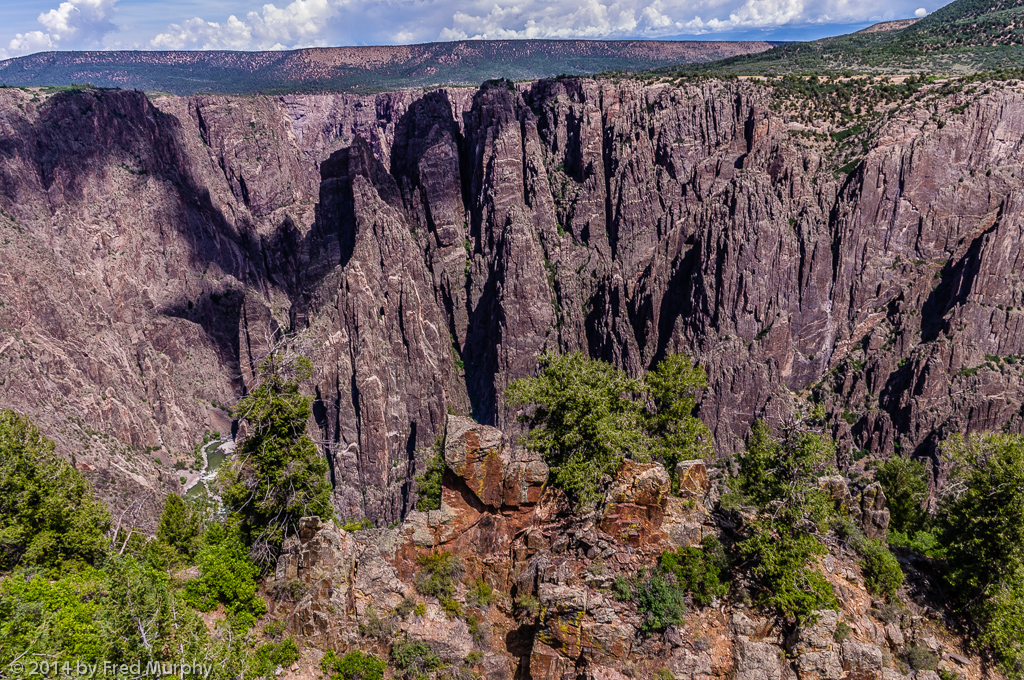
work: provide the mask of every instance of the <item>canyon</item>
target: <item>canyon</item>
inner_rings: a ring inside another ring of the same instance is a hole
[[[540,353],[582,351],[637,373],[671,352],[686,352],[706,367],[710,384],[698,407],[722,457],[739,449],[756,418],[782,429],[815,411],[838,442],[843,469],[899,452],[928,460],[940,479],[939,444],[950,433],[1021,429],[1024,302],[1021,203],[1024,86],[1013,80],[921,88],[858,122],[786,97],[781,85],[749,80],[557,79],[363,95],[151,96],[135,91],[0,88],[0,406],[26,413],[91,480],[115,513],[136,511],[140,525],[151,521],[167,491],[180,490],[203,434],[232,432],[231,405],[243,394],[261,357],[283,338],[313,361],[316,373],[305,387],[315,398],[312,431],[330,464],[337,514],[389,525],[407,518],[416,499],[414,478],[451,412],[518,434],[518,413],[502,399],[510,381],[535,374]]]

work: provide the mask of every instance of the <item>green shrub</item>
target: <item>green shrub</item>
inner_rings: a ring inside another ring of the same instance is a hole
[[[740,551],[752,564],[751,573],[759,583],[758,601],[787,618],[802,623],[812,620],[817,610],[837,608],[837,603],[830,584],[811,562],[828,551],[821,537],[832,517],[834,505],[827,493],[818,487],[817,478],[827,471],[834,456],[834,446],[829,438],[805,432],[797,433],[781,442],[773,438],[767,426],[759,421],[754,426],[744,454],[740,460],[739,488],[760,510],[751,523],[747,537],[740,545]]]
[[[24,655],[58,661],[97,663],[131,661],[190,662],[194,659],[220,655],[211,646],[206,627],[195,611],[188,607],[166,573],[160,572],[134,558],[114,556],[109,558],[102,569],[86,567],[53,580],[38,572],[15,571],[0,582],[0,667],[7,668],[11,662]]]
[[[296,642],[291,637],[281,642],[264,644],[257,647],[250,667],[251,676],[266,678],[271,678],[275,676],[275,670],[279,667],[286,668],[299,659],[300,655]]]
[[[406,640],[397,643],[392,647],[391,657],[396,668],[402,672],[402,677],[411,680],[417,680],[424,677],[432,671],[436,670],[442,666],[442,662],[440,658],[427,643]]]
[[[643,619],[641,626],[641,632],[646,635],[657,632],[663,632],[668,626],[681,624],[686,613],[685,601],[685,591],[676,584],[673,575],[656,571],[646,579],[642,573],[631,580],[621,576],[617,578],[613,586],[613,591],[618,600],[632,602]]]
[[[395,607],[394,613],[400,618],[404,619],[416,609],[416,602],[414,598],[407,596]]]
[[[881,485],[886,497],[886,505],[890,512],[890,531],[906,534],[912,534],[924,528],[926,516],[923,505],[927,498],[928,486],[928,478],[927,469],[924,463],[896,456],[888,460],[879,463],[875,471],[875,480]]]
[[[198,553],[196,562],[200,572],[200,577],[186,582],[185,597],[190,604],[201,611],[210,611],[219,603],[223,603],[234,624],[242,628],[250,628],[257,618],[267,611],[266,603],[257,595],[259,570],[250,561],[242,543],[236,532],[225,530],[209,530],[207,534],[211,541]]]
[[[541,368],[539,377],[519,379],[511,384],[506,392],[507,403],[512,406],[534,406],[532,413],[524,418],[531,428],[525,440],[528,447],[541,453],[551,468],[554,485],[564,490],[576,508],[591,507],[601,499],[600,480],[617,472],[624,458],[648,460],[653,454],[666,463],[670,476],[675,477],[675,463],[681,459],[708,458],[712,453],[710,432],[694,414],[697,395],[707,386],[707,378],[702,368],[683,355],[669,355],[641,379],[630,379],[624,371],[606,362],[592,359],[579,352],[558,356],[546,353],[539,360]]]
[[[484,609],[488,607],[496,601],[496,594],[492,586],[483,579],[478,579],[470,583],[467,591],[466,598],[467,604]]]
[[[715,599],[724,595],[729,588],[721,581],[723,572],[727,565],[724,549],[716,537],[708,536],[703,539],[701,548],[690,547],[664,552],[659,560],[660,569],[675,576],[678,586],[691,594],[694,602],[700,605],[705,606]]]
[[[463,570],[462,560],[446,551],[442,551],[418,556],[417,561],[421,568],[417,575],[415,584],[417,591],[424,595],[435,597],[441,601],[454,598],[455,586],[462,576]]]
[[[485,624],[480,618],[473,615],[466,617],[466,621],[470,635],[476,644],[482,646],[487,642],[487,629]]]
[[[626,456],[643,460],[649,457],[649,441],[643,430],[642,408],[634,396],[642,392],[643,386],[639,380],[631,379],[620,369],[606,362],[591,360],[581,352],[557,356],[546,353],[539,358],[540,373],[538,377],[515,380],[506,390],[506,401],[511,406],[534,406],[533,413],[527,418],[530,428],[526,441],[528,448],[542,453],[552,472],[554,485],[563,490],[577,508],[594,506],[600,499],[599,480],[605,475],[614,476]]]
[[[515,601],[516,612],[520,616],[535,616],[539,611],[539,600],[530,593],[525,593],[518,595]]]
[[[654,409],[646,412],[646,428],[652,440],[652,454],[664,463],[676,490],[679,481],[676,477],[676,464],[683,460],[709,459],[714,453],[710,431],[701,420],[694,415],[699,394],[708,387],[707,377],[703,368],[682,354],[672,354],[665,357],[649,372],[644,375],[643,382]]]
[[[36,565],[55,572],[98,563],[106,553],[108,542],[105,534],[110,525],[109,515],[103,505],[94,498],[91,487],[78,470],[55,454],[53,442],[45,438],[29,420],[10,410],[0,409],[0,571],[6,571],[17,565]]]
[[[427,458],[424,472],[415,476],[418,499],[416,505],[416,509],[423,512],[440,509],[445,463],[443,452],[443,437],[438,437],[435,441],[432,454]]]
[[[943,444],[943,455],[953,463],[946,486],[956,492],[946,494],[941,504],[940,519],[950,581],[964,610],[981,627],[980,643],[990,645],[1000,666],[1010,676],[1024,675],[1024,439],[1019,435],[1000,434],[966,439],[956,435]]]
[[[286,625],[284,621],[279,619],[275,619],[266,623],[263,627],[262,631],[264,636],[273,639],[279,638],[283,633],[285,631]]]
[[[906,646],[905,657],[906,662],[913,671],[933,671],[937,669],[940,660],[939,656],[922,645],[914,643]]]
[[[367,518],[362,518],[358,519],[352,518],[344,522],[341,527],[344,531],[351,532],[374,528],[373,522]]]
[[[192,560],[201,546],[201,539],[204,526],[204,512],[195,502],[186,502],[180,495],[172,493],[165,500],[163,509],[158,524],[156,535],[157,541],[172,548],[185,560]]]
[[[889,532],[888,541],[890,546],[904,548],[925,556],[942,559],[945,555],[945,549],[938,537],[931,531],[919,530],[911,536],[897,531]]]
[[[333,651],[328,651],[324,656],[321,662],[321,669],[333,680],[383,680],[386,667],[386,661],[370,653],[365,653],[360,650],[351,650],[342,657],[338,657]]]
[[[439,600],[442,608],[448,618],[457,618],[463,614],[462,604],[453,598],[447,597]]]
[[[387,641],[391,639],[395,629],[395,624],[389,617],[381,618],[374,607],[368,606],[365,611],[363,619],[359,624],[358,629],[361,635],[383,641]]]
[[[889,602],[895,601],[897,597],[897,591],[904,581],[904,575],[898,562],[886,546],[880,540],[865,539],[861,544],[858,550],[863,558],[861,564],[865,585],[869,593],[875,596],[882,596]]]
[[[468,665],[473,665],[481,663],[484,659],[484,655],[481,651],[474,650],[467,655],[464,660]]]
[[[851,637],[852,632],[851,628],[846,622],[839,622],[836,628],[833,636],[835,641],[840,643]]]

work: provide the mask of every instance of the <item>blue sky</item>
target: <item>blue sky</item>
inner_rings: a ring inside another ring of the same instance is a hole
[[[878,21],[919,16],[939,8],[928,0],[459,0],[278,0],[271,2],[236,0],[192,0],[170,3],[159,0],[0,0],[0,59],[47,50],[90,49],[283,49],[308,46],[396,44],[462,39],[577,38],[775,39],[780,40],[809,39],[849,32]]]

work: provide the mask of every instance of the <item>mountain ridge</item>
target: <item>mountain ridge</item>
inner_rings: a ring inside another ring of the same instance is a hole
[[[1020,0],[955,0],[923,18],[893,30],[865,30],[810,42],[789,43],[758,54],[730,57],[701,68],[689,64],[675,69],[665,67],[654,71],[659,75],[700,73],[721,76],[742,75],[775,76],[791,74],[812,75],[886,74],[927,73],[954,75],[1021,67],[1024,62],[1024,2]]]
[[[710,61],[742,53],[766,50],[778,43],[764,41],[524,40],[464,41],[389,46],[307,48],[280,52],[178,51],[45,52],[0,62],[0,81],[10,86],[67,86],[73,83],[89,83],[95,86],[164,91],[181,95],[209,92],[236,94],[259,91],[336,91],[365,92],[445,85],[477,85],[486,80],[505,77],[517,81],[567,74],[586,75],[612,70],[643,70],[661,65]]]

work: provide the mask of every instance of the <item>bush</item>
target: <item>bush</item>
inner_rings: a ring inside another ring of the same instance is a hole
[[[249,560],[243,545],[236,532],[212,529],[207,532],[210,542],[199,553],[196,560],[201,577],[186,582],[185,597],[190,604],[201,611],[210,611],[219,603],[223,603],[235,626],[245,629],[251,627],[257,618],[267,611],[266,603],[257,595],[259,570]]]
[[[539,377],[516,380],[506,390],[506,401],[511,406],[534,405],[533,414],[525,418],[531,428],[525,440],[529,448],[542,453],[552,472],[554,485],[565,491],[576,508],[594,506],[601,498],[599,484],[602,477],[615,475],[625,457],[644,459],[649,458],[649,441],[643,430],[643,411],[635,397],[643,391],[642,382],[627,377],[623,371],[605,362],[591,360],[579,352],[559,356],[544,354],[539,358],[540,373]]]
[[[454,598],[456,584],[462,578],[463,568],[461,560],[447,551],[443,551],[417,556],[417,563],[421,566],[421,570],[417,575],[415,584],[417,591],[424,595],[435,597],[440,601]]]
[[[911,536],[895,531],[889,533],[888,540],[890,546],[904,548],[925,556],[933,558],[945,558],[945,549],[938,537],[931,531],[919,530]]]
[[[829,582],[811,564],[815,558],[826,553],[827,549],[820,537],[832,516],[834,506],[827,493],[818,487],[817,478],[826,471],[834,456],[833,444],[829,438],[805,432],[795,433],[783,442],[774,439],[766,425],[759,421],[754,425],[745,453],[740,460],[740,473],[737,482],[742,491],[759,509],[757,516],[751,523],[748,536],[740,545],[741,553],[752,562],[751,572],[760,584],[759,602],[802,624],[813,619],[817,610],[837,608],[837,602]]]
[[[298,648],[294,639],[289,638],[281,642],[264,644],[257,647],[250,668],[251,675],[263,678],[274,678],[277,667],[286,668],[298,660],[300,656]]]
[[[105,554],[108,543],[104,533],[111,527],[109,515],[103,505],[94,498],[91,487],[78,470],[55,454],[53,442],[45,438],[29,420],[9,410],[0,409],[0,571],[6,571],[17,565],[40,566],[53,572],[97,564]]]
[[[286,626],[285,622],[279,619],[267,622],[263,627],[262,631],[264,636],[273,639],[277,639],[284,633]]]
[[[915,643],[907,646],[905,654],[905,660],[912,670],[917,671],[935,671],[940,660],[939,656],[922,645]]]
[[[428,673],[441,667],[442,663],[440,658],[429,645],[423,642],[414,642],[406,640],[397,643],[392,647],[391,657],[396,668],[402,672],[402,677],[412,680],[417,680]]]
[[[481,579],[472,582],[469,586],[466,596],[467,604],[484,609],[494,603],[496,599],[496,595],[492,586],[486,580]]]
[[[478,646],[484,646],[487,640],[487,628],[483,621],[478,617],[471,615],[466,618],[467,625],[471,637]]]
[[[928,473],[924,463],[897,456],[878,464],[875,474],[875,479],[881,486],[886,497],[886,505],[890,512],[890,531],[906,534],[912,534],[924,528],[925,520],[927,516],[923,508],[928,493]]]
[[[530,593],[524,593],[517,596],[515,603],[515,608],[518,616],[535,616],[539,611],[539,600]]]
[[[869,593],[875,596],[882,596],[890,602],[897,600],[897,591],[904,581],[904,575],[898,562],[886,546],[880,540],[864,539],[858,549],[863,559],[861,563],[865,586]]]
[[[681,353],[667,356],[658,363],[654,370],[643,376],[643,383],[655,409],[646,414],[646,428],[652,439],[652,454],[663,462],[677,490],[679,481],[676,477],[676,466],[679,461],[711,458],[714,453],[711,443],[712,437],[707,427],[694,415],[699,394],[708,386],[707,376],[703,368]]]
[[[324,656],[321,662],[321,669],[333,680],[383,680],[386,667],[386,661],[370,653],[365,653],[359,650],[352,650],[340,658],[332,651],[328,651]]]
[[[341,528],[345,531],[350,532],[354,532],[362,530],[375,528],[373,522],[367,518],[356,519],[354,518],[348,520],[343,523]]]
[[[222,467],[219,473],[223,503],[237,519],[254,561],[262,569],[269,569],[276,560],[278,550],[285,537],[297,532],[300,517],[317,515],[325,520],[333,517],[331,486],[326,477],[327,463],[305,430],[311,415],[312,398],[300,396],[298,384],[312,374],[312,364],[304,357],[290,357],[283,351],[275,351],[259,365],[258,383],[236,406],[234,415],[250,424],[250,434],[238,445],[235,461]]]
[[[12,661],[24,655],[48,659],[53,662],[121,663],[126,660],[147,662],[154,661],[182,663],[211,655],[209,636],[200,617],[184,603],[180,594],[172,588],[170,578],[131,557],[111,556],[102,570],[87,567],[52,580],[39,573],[16,571],[0,581],[0,667],[7,668]]]
[[[358,625],[358,629],[361,635],[382,641],[386,641],[390,640],[395,630],[395,624],[389,617],[381,618],[373,607],[367,607],[365,613],[363,621]]]
[[[443,437],[438,437],[435,441],[432,454],[427,459],[424,472],[415,476],[418,499],[416,505],[417,510],[424,512],[440,509],[445,463],[443,452]]]
[[[646,635],[657,632],[663,632],[668,626],[681,624],[686,613],[684,590],[679,587],[672,575],[657,571],[646,579],[642,574],[632,580],[619,576],[613,585],[613,591],[619,600],[632,602],[643,619],[641,626],[641,632]]]
[[[710,432],[694,414],[697,396],[708,384],[702,368],[683,355],[669,355],[640,380],[630,378],[619,368],[577,352],[560,356],[546,354],[539,358],[541,368],[539,377],[513,381],[505,394],[510,406],[533,406],[533,413],[523,418],[531,427],[526,439],[528,447],[543,454],[552,471],[554,485],[564,490],[577,509],[592,506],[601,499],[601,479],[616,474],[624,458],[647,460],[653,454],[664,462],[674,480],[676,462],[683,459],[706,458],[712,454]]]
[[[416,602],[414,598],[407,596],[395,607],[394,613],[400,618],[404,619],[411,613],[413,613],[416,607]]]
[[[943,445],[943,455],[953,463],[940,511],[940,520],[949,570],[949,578],[964,609],[981,627],[980,641],[991,646],[998,663],[1008,675],[1024,674],[1024,439],[1019,435],[998,434],[967,439],[955,435]]]
[[[727,565],[724,549],[716,537],[708,536],[703,539],[701,548],[689,547],[663,553],[658,562],[663,571],[673,574],[679,586],[691,594],[694,602],[700,605],[705,606],[715,599],[724,595],[728,589],[721,581],[723,572]]]
[[[194,503],[187,503],[177,494],[172,493],[165,499],[163,511],[159,520],[156,535],[157,541],[174,549],[176,553],[186,560],[191,560],[200,549],[204,520],[204,512]]]

